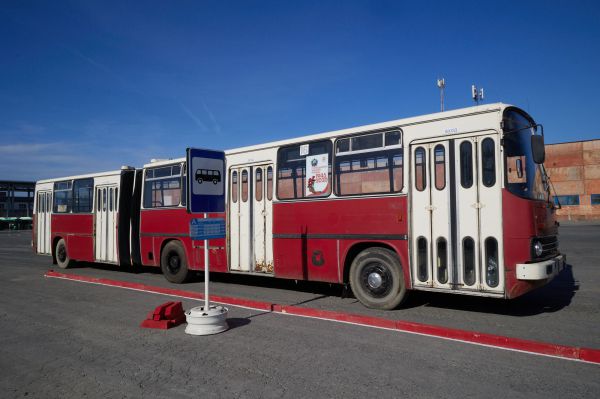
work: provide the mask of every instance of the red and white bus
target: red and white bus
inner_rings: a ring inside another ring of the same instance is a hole
[[[368,307],[390,309],[397,307],[412,289],[512,299],[550,281],[565,265],[565,256],[558,251],[558,231],[543,164],[543,142],[540,128],[524,110],[498,103],[393,121],[226,151],[227,239],[211,241],[209,252],[213,271],[252,274],[283,278],[349,284],[357,298]],[[119,263],[160,266],[168,281],[184,282],[191,270],[203,270],[203,246],[191,242],[188,235],[190,218],[185,206],[186,191],[185,158],[150,163],[135,172],[135,182],[131,193],[130,234],[127,238],[129,260],[119,257]],[[37,236],[52,237],[44,248],[58,261],[59,242],[67,232],[54,231],[55,213],[50,231],[38,229],[44,217],[36,216]],[[66,252],[70,259],[80,259],[70,247],[67,240]],[[38,193],[49,187],[46,181],[38,183]]]

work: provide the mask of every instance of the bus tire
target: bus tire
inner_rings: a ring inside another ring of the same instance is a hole
[[[186,257],[184,249],[180,243],[176,241],[168,242],[163,249],[161,255],[161,269],[165,278],[170,282],[178,284],[184,283],[188,278],[190,273],[188,269]]]
[[[355,297],[365,306],[369,308],[388,310],[394,309],[400,305],[406,296],[406,287],[401,263],[396,253],[386,248],[375,247],[364,250],[358,254],[351,264],[350,273],[350,284]]]
[[[62,269],[66,269],[72,266],[74,262],[68,255],[67,246],[64,239],[60,239],[57,243],[55,249],[55,254],[57,265]]]

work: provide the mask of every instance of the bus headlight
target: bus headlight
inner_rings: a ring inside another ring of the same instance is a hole
[[[536,240],[532,242],[533,250],[533,251],[536,257],[540,257],[542,255],[543,251],[543,247],[541,242],[537,240]]]

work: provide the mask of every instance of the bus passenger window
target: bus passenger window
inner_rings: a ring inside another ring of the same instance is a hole
[[[401,132],[399,131],[394,131],[390,132],[386,132],[385,135],[385,146],[400,145],[401,143]]]
[[[399,131],[364,134],[348,138],[336,140],[336,160],[334,168],[335,180],[335,192],[336,196],[370,194],[382,194],[398,192],[402,187],[402,148],[398,148],[401,135],[400,130]]]
[[[93,210],[92,204],[93,196],[93,178],[88,178],[86,179],[80,179],[74,180],[73,185],[73,213],[87,213]]]
[[[242,202],[247,202],[248,198],[248,173],[247,169],[242,171],[241,194],[242,198]]]
[[[174,206],[179,206],[182,202],[182,195],[183,191],[182,182],[181,164],[179,164],[147,169],[144,184],[144,208],[150,208]]]
[[[472,149],[472,145],[470,141],[463,141],[460,146],[460,162],[461,180],[461,184],[463,188],[470,188],[473,183],[473,168]]]
[[[427,263],[428,265],[427,254],[427,239],[424,237],[419,237],[417,240],[417,263],[418,271],[417,276],[420,282],[425,282],[428,277],[428,270]]]
[[[332,145],[330,140],[312,142],[282,147],[278,150],[277,167],[277,197],[280,199],[296,199],[312,197],[326,197],[330,195],[331,191]]]
[[[437,243],[437,278],[439,283],[444,284],[448,282],[448,270],[447,266],[448,264],[447,247],[447,243],[446,239],[442,238],[438,238]]]
[[[498,244],[496,239],[492,237],[488,237],[485,241],[485,258],[486,284],[491,287],[496,287],[499,283],[499,277],[498,254]]]
[[[469,286],[473,285],[475,282],[475,248],[474,241],[471,237],[467,237],[463,239],[463,279],[465,284]]]
[[[262,171],[262,167],[261,169],[260,167],[256,169],[255,176],[255,185],[256,189],[255,196],[256,201],[258,202],[262,201],[263,197],[263,184]]]
[[[494,143],[493,139],[489,138],[485,138],[482,142],[481,146],[482,152],[482,183],[487,187],[491,187],[495,184],[496,180],[495,167],[495,152]]]
[[[420,147],[415,150],[415,186],[418,191],[423,191],[426,187],[426,167],[425,152],[424,148]]]
[[[271,201],[272,200],[273,190],[273,169],[270,165],[267,170],[267,200]]]
[[[54,202],[53,211],[56,213],[70,213],[72,206],[72,181],[65,181],[63,182],[58,182],[54,183]]]
[[[181,193],[181,205],[186,207],[187,203],[187,170],[186,163],[183,163],[181,169],[182,173],[181,178],[181,188],[182,186]]]
[[[398,192],[402,190],[403,186],[403,154],[401,149],[400,152],[393,156],[392,162],[393,166],[393,174],[394,186],[393,191]]]
[[[445,160],[445,148],[442,144],[435,146],[434,153],[435,175],[435,186],[437,190],[442,190],[446,187]]]
[[[232,175],[231,182],[231,199],[233,203],[237,203],[239,195],[238,192],[238,173],[237,171],[233,171],[231,177]]]

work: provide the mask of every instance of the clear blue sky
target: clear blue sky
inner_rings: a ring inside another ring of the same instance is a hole
[[[600,1],[473,1],[415,2],[393,1],[295,1],[79,1],[3,1],[0,10],[0,179],[28,180],[115,169],[124,164],[140,166],[151,158],[181,157],[188,145],[224,149],[434,112],[439,109],[439,93],[434,81],[441,75],[447,80],[446,109],[471,106],[470,85],[474,83],[485,88],[487,103],[502,101],[521,106],[545,127],[547,143],[600,138]]]

